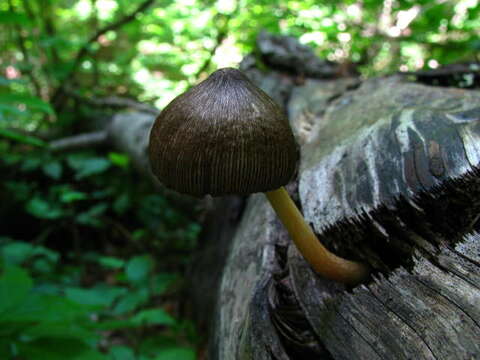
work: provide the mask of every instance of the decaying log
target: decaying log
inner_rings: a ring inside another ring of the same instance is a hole
[[[156,117],[155,115],[145,112],[131,111],[118,114],[114,116],[108,127],[109,138],[115,147],[129,154],[136,169],[152,178],[154,178],[150,171],[147,152],[148,147],[150,130]]]
[[[210,350],[210,359],[293,359],[304,358],[341,359],[471,359],[480,357],[480,237],[477,233],[480,207],[480,91],[453,88],[441,88],[412,83],[400,75],[360,82],[354,79],[332,80],[306,79],[304,84],[294,85],[285,102],[291,123],[302,146],[302,155],[298,178],[290,187],[307,219],[330,249],[343,256],[369,263],[375,269],[371,281],[352,289],[318,278],[298,253],[261,194],[251,196],[230,248],[219,287]]]
[[[309,47],[299,43],[297,39],[293,37],[274,35],[262,30],[257,39],[257,48],[265,63],[272,68],[287,71],[292,74],[314,78],[328,78],[335,77],[339,71],[339,65],[325,60],[319,59]]]

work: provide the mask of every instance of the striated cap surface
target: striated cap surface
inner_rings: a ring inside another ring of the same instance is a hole
[[[246,194],[276,189],[288,183],[295,171],[299,154],[296,143],[287,119],[277,104],[237,69],[225,68],[212,73],[207,79],[176,98],[160,113],[153,126],[150,135],[149,154],[152,171],[164,185],[179,192],[197,196],[208,194],[215,196],[230,194]]]

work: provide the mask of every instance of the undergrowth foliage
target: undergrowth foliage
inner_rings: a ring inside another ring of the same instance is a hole
[[[90,151],[54,154],[24,144],[13,147],[6,142],[1,142],[0,172],[3,181],[0,186],[0,217],[0,359],[146,359],[194,359],[197,337],[190,322],[182,319],[180,296],[182,289],[182,274],[190,252],[194,247],[199,227],[192,219],[192,215],[174,207],[166,197],[153,192],[150,185],[141,181],[130,168],[129,157],[120,153],[103,153]]]

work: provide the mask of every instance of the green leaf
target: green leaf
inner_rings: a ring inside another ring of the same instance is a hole
[[[175,281],[179,279],[177,275],[165,273],[161,273],[159,274],[155,274],[153,278],[152,285],[152,289],[154,294],[156,295],[160,295],[164,293]]]
[[[149,309],[138,312],[132,319],[133,322],[139,325],[167,325],[171,326],[176,324],[176,320],[167,313],[162,309]]]
[[[38,339],[32,342],[18,342],[19,354],[18,358],[25,359],[40,360],[105,360],[108,358],[83,341],[79,339]]]
[[[1,253],[4,263],[11,265],[20,265],[30,258],[33,252],[33,246],[27,243],[23,242],[15,242],[6,245],[1,249]]]
[[[35,146],[40,147],[47,147],[48,144],[42,140],[34,137],[32,136],[22,134],[11,130],[5,129],[0,129],[0,136],[2,136],[11,140],[12,140],[26,144]]]
[[[43,162],[41,158],[39,157],[28,157],[22,162],[21,166],[21,170],[27,172],[33,171],[37,169],[41,166]]]
[[[61,193],[60,200],[65,203],[70,203],[81,200],[87,199],[88,197],[86,193],[73,190],[70,189],[66,189]]]
[[[104,199],[114,195],[115,191],[112,187],[109,187],[107,188],[91,192],[91,194],[90,194],[93,199]]]
[[[75,171],[75,179],[78,180],[94,175],[102,173],[109,169],[111,165],[110,161],[104,158],[98,157],[87,157],[77,154],[68,156],[67,161],[68,165]]]
[[[124,346],[120,346],[116,345],[118,346],[112,346],[109,351],[109,358],[112,360],[136,360],[136,357],[134,352],[131,348]]]
[[[29,243],[18,241],[14,241],[3,246],[0,250],[1,257],[2,257],[5,264],[14,265],[20,265],[34,257],[38,260],[45,260],[50,263],[56,263],[59,258],[59,254],[51,250],[42,246],[34,246]],[[31,267],[36,267],[35,262]]]
[[[149,292],[147,287],[142,287],[141,289],[135,290],[130,291],[120,298],[114,308],[113,312],[118,315],[127,313],[133,311],[139,307],[147,303],[149,299]]]
[[[50,177],[55,180],[61,179],[60,178],[62,174],[62,166],[60,162],[58,161],[50,161],[42,166],[42,171],[43,169],[44,174]]]
[[[137,283],[146,280],[150,272],[153,268],[153,262],[152,258],[148,255],[138,256],[134,257],[128,261],[126,268],[126,272],[127,278],[130,282]]]
[[[27,296],[33,285],[32,279],[26,271],[18,267],[6,267],[3,273],[0,277],[0,322],[2,315],[10,309],[19,306]]]
[[[77,288],[73,287],[66,289],[66,297],[71,300],[77,303],[97,307],[110,307],[115,300],[117,298],[128,291],[124,288],[118,287],[111,287],[103,285],[104,286],[97,286],[91,289]]]
[[[196,358],[195,352],[194,350],[190,348],[180,347],[173,347],[171,348],[163,349],[155,356],[154,360],[195,360]]]
[[[88,339],[95,340],[98,336],[85,327],[76,322],[63,320],[58,322],[49,322],[43,321],[30,327],[22,332],[23,336],[33,339],[40,338],[69,339],[87,340]]]
[[[53,272],[55,268],[55,264],[52,263],[44,258],[39,258],[34,260],[30,266],[32,272],[37,274],[40,273],[46,274],[51,273]]]
[[[143,338],[138,346],[139,353],[143,354],[152,359],[158,354],[162,351],[167,349],[174,348],[178,348],[177,341],[173,334],[169,335],[166,333],[155,332],[156,335],[149,336]]]
[[[39,218],[52,220],[56,219],[61,218],[64,214],[63,210],[57,206],[48,202],[41,198],[36,196],[30,200],[26,205],[26,210],[32,215]]]
[[[108,157],[112,164],[123,168],[127,168],[129,165],[129,159],[128,155],[114,152],[110,152],[108,155]]]
[[[42,322],[56,323],[65,322],[74,323],[88,320],[87,315],[91,309],[87,307],[74,302],[64,296],[60,296],[56,294],[36,294],[36,293],[31,296],[32,300],[29,299],[24,305],[22,310],[25,317],[35,318],[35,311],[40,311],[39,318]]]
[[[69,300],[62,296],[54,295],[41,294],[34,292],[30,292],[26,298],[20,303],[1,314],[0,319],[0,338],[13,332],[21,330],[26,336],[26,332],[31,330],[29,334],[30,339],[47,335],[64,338],[66,337],[89,338],[93,340],[97,337],[95,333],[89,335],[83,330],[90,321],[87,316],[87,310],[91,310],[91,308],[77,304]]]
[[[94,227],[98,227],[102,226],[102,223],[98,217],[104,213],[107,209],[108,208],[108,204],[102,202],[92,207],[88,210],[84,212],[83,212],[76,216],[76,221],[81,224],[90,226]]]
[[[122,215],[127,211],[130,206],[130,199],[128,195],[128,193],[123,193],[118,197],[117,197],[113,204],[113,209],[117,214]]]
[[[107,268],[114,269],[118,269],[122,268],[125,264],[125,261],[121,259],[113,257],[106,256],[102,256],[97,260],[99,264]]]
[[[147,235],[147,230],[145,229],[137,229],[132,232],[132,238],[137,241],[142,239],[143,238]]]
[[[38,97],[27,94],[21,94],[5,93],[0,95],[0,104],[5,104],[9,105],[18,104],[24,104],[28,109],[43,112],[49,114],[54,114],[54,111],[50,104],[47,103]]]

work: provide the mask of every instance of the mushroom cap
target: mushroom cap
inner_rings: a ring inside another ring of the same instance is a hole
[[[298,148],[287,119],[277,104],[264,92],[256,86],[241,72],[232,68],[224,68],[214,72],[205,80],[173,100],[160,114],[155,121],[150,134],[149,153],[151,168],[155,176],[166,186],[179,192],[197,196],[209,194],[215,196],[230,194],[245,194],[268,191],[279,188],[289,182],[295,172],[299,155]]]

